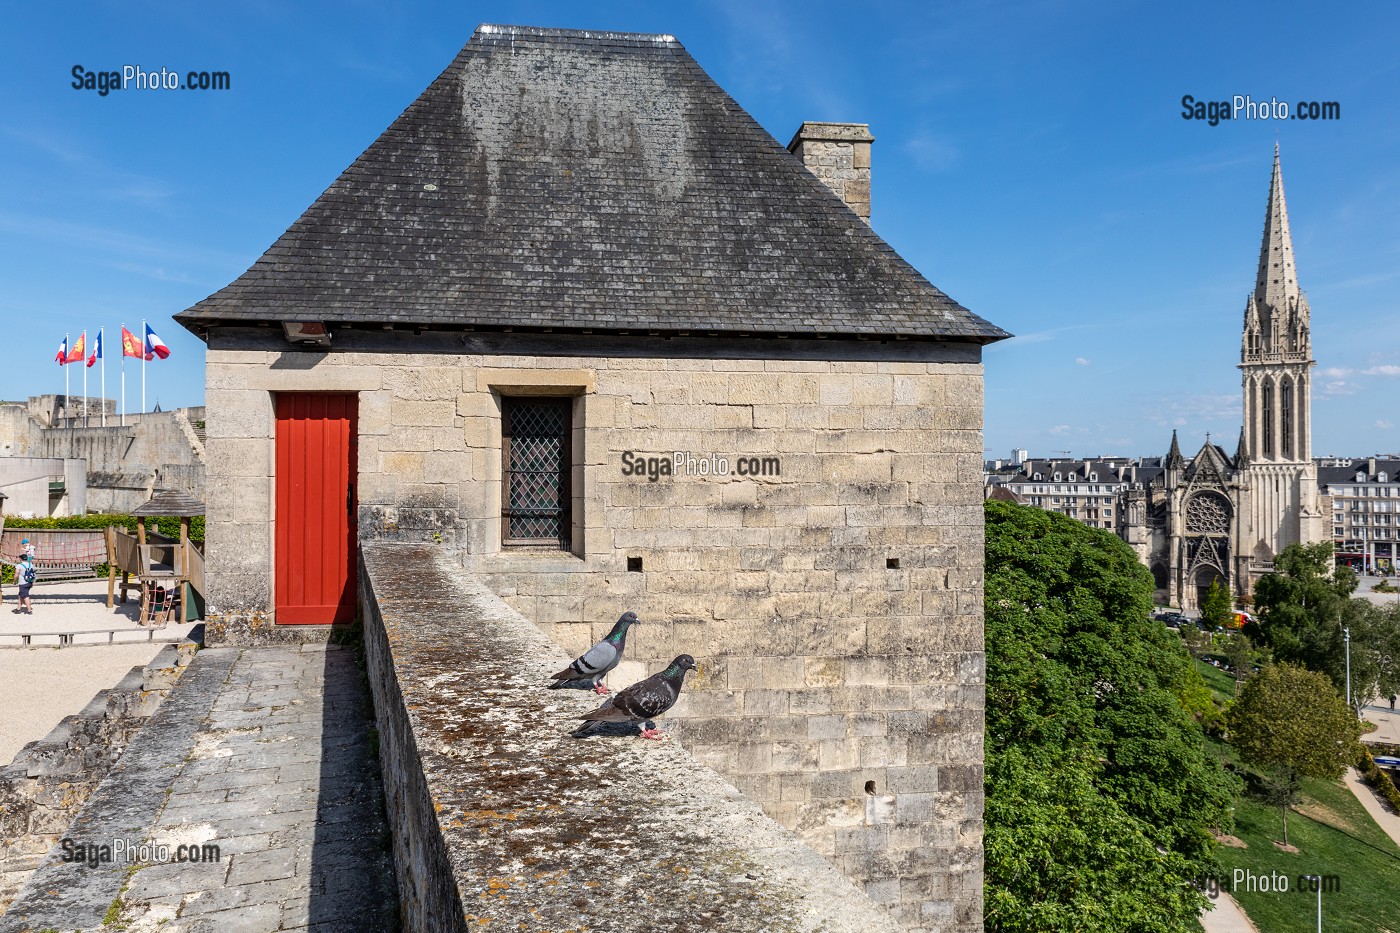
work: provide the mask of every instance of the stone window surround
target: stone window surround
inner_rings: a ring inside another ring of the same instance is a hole
[[[490,419],[486,441],[489,452],[488,464],[494,464],[494,474],[487,479],[489,501],[501,501],[502,477],[502,402],[504,398],[525,396],[573,398],[572,415],[571,512],[572,522],[570,551],[562,551],[554,547],[503,547],[498,523],[490,555],[486,556],[483,568],[491,570],[520,570],[520,560],[530,561],[533,569],[563,572],[587,570],[590,533],[597,542],[597,530],[590,527],[589,518],[597,515],[597,509],[588,509],[591,454],[589,400],[597,391],[594,370],[570,370],[511,368],[484,368],[477,371],[477,390],[490,395],[494,416]]]

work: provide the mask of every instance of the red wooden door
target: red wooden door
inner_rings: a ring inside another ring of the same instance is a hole
[[[326,624],[353,620],[356,606],[356,532],[357,396],[351,394],[283,393],[276,395],[276,524],[274,566],[276,621],[280,624]]]

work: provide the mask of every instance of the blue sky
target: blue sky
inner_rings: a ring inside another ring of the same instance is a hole
[[[1240,4],[1108,2],[913,3],[739,2],[709,3],[96,3],[13,5],[0,41],[0,311],[6,324],[0,398],[63,390],[63,371],[51,359],[64,333],[108,327],[108,396],[116,397],[116,325],[149,319],[174,353],[148,370],[150,405],[198,404],[202,399],[202,345],[169,318],[239,275],[451,60],[479,22],[673,33],[733,97],[784,144],[802,119],[868,121],[874,134],[873,225],[900,253],[955,299],[1019,336],[987,351],[986,447],[997,457],[1020,445],[1037,455],[1162,454],[1175,427],[1192,450],[1211,432],[1232,446],[1240,424],[1237,358],[1242,310],[1256,267],[1275,132],[1280,140],[1300,277],[1313,307],[1316,455],[1400,450],[1400,55],[1400,7],[1372,0],[1327,9],[1311,3]],[[226,92],[91,92],[71,88],[73,65],[95,70],[141,67],[231,72]],[[1341,120],[1200,122],[1182,119],[1181,97],[1339,101]],[[128,379],[128,404],[139,406],[139,382]]]

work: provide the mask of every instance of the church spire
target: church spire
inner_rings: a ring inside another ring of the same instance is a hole
[[[1166,467],[1169,469],[1180,469],[1184,467],[1184,459],[1181,453],[1176,430],[1173,430],[1172,440],[1167,459]]]
[[[1276,141],[1270,190],[1263,231],[1263,236],[1254,296],[1258,305],[1275,313],[1282,312],[1296,303],[1300,295],[1280,163],[1279,148]]]
[[[1234,465],[1236,470],[1244,469],[1249,463],[1249,458],[1247,440],[1245,427],[1242,425],[1234,459]]]

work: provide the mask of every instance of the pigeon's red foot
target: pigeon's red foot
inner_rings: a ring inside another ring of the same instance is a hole
[[[644,739],[657,740],[661,740],[665,738],[664,733],[658,729],[649,729],[643,728],[640,733],[640,737]]]
[[[605,695],[609,693],[610,689],[601,683],[596,683],[593,688],[594,693],[600,695]]]

